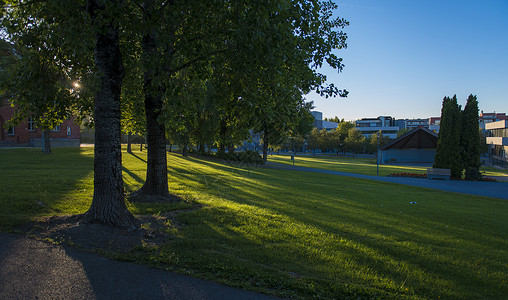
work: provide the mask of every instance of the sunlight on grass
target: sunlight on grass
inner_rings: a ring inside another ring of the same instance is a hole
[[[168,179],[171,192],[185,199],[190,203],[170,204],[127,203],[134,214],[158,214],[199,204],[202,208],[177,214],[175,225],[167,226],[175,236],[161,247],[148,247],[132,254],[136,260],[199,277],[285,297],[334,298],[355,297],[382,298],[501,298],[508,293],[508,202],[493,198],[470,196],[353,178],[238,165],[169,153],[168,158]],[[85,148],[80,150],[59,150],[47,157],[36,151],[0,151],[0,225],[12,226],[42,215],[65,214],[84,212],[89,206],[93,190],[93,150]],[[135,151],[131,154],[123,153],[124,180],[126,192],[134,191],[143,185],[146,169],[146,152]],[[326,158],[302,160],[297,156],[297,163],[333,167],[340,171],[356,169],[369,174],[376,165],[366,160],[335,160]],[[277,161],[285,161],[287,157],[273,157]]]
[[[368,175],[376,175],[377,170],[377,166],[375,158],[356,158],[342,157],[300,156],[295,157],[295,166],[299,166],[344,172]],[[379,176],[386,176],[395,173],[399,173],[403,172],[425,174],[427,170],[427,167],[422,167],[391,165],[379,165]],[[269,161],[284,164],[293,164],[289,156],[281,155],[269,156]]]

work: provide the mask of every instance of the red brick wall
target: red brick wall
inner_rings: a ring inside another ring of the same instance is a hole
[[[0,106],[0,127],[0,140],[11,142],[17,144],[25,144],[34,139],[40,139],[42,136],[42,131],[38,128],[34,131],[28,131],[28,120],[23,121],[14,127],[14,135],[8,135],[8,131],[3,125],[13,116],[14,110],[9,104],[6,103],[2,106]],[[71,117],[69,120],[64,120],[60,127],[60,131],[56,132],[52,131],[49,136],[53,139],[80,139],[80,128],[78,124],[74,122],[75,118]],[[70,134],[68,134],[67,130],[68,126],[70,129]]]

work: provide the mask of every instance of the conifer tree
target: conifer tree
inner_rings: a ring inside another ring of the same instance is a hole
[[[446,97],[443,100],[440,129],[438,136],[438,144],[433,168],[445,168],[451,170],[451,176],[454,178],[461,178],[463,168],[461,157],[462,151],[460,134],[462,122],[461,118],[460,107],[457,102],[456,94],[452,98]]]
[[[465,170],[465,178],[471,180],[477,180],[481,178],[479,170],[481,164],[480,161],[480,147],[481,149],[480,141],[478,119],[478,102],[476,96],[470,95],[467,100],[467,102],[462,113],[462,125],[461,136],[462,156],[463,166]]]

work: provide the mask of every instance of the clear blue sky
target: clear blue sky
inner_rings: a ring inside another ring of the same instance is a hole
[[[508,0],[349,0],[337,1],[339,7],[336,13],[351,23],[344,31],[348,34],[348,48],[337,52],[344,60],[345,67],[342,73],[327,69],[322,70],[335,85],[350,92],[347,98],[323,98],[314,93],[306,95],[306,99],[314,101],[315,110],[323,112],[323,117],[338,116],[347,120],[388,115],[398,118],[422,118],[440,116],[442,97],[457,95],[459,102],[463,107],[469,94],[477,95],[481,111],[488,112],[508,112]]]

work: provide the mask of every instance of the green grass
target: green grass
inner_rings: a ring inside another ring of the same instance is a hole
[[[161,247],[146,247],[132,254],[132,259],[156,266],[226,283],[230,285],[289,297],[338,298],[363,296],[369,298],[499,298],[508,294],[508,202],[504,200],[450,193],[352,178],[263,168],[248,168],[170,154],[168,158],[170,190],[191,202],[202,204],[203,209],[179,214],[176,221],[184,226],[176,228],[176,237]],[[10,226],[44,215],[86,212],[92,196],[93,152],[89,149],[57,149],[53,155],[43,155],[37,150],[0,150],[0,225]],[[146,152],[134,152],[134,156],[123,153],[125,186],[129,192],[141,187],[145,174]],[[134,213],[156,213],[178,209],[175,205],[128,204]],[[369,167],[359,164],[358,168],[370,172]]]
[[[508,168],[504,168],[486,167],[482,167],[482,169],[481,169],[484,173],[485,176],[508,176]]]
[[[322,169],[367,175],[376,175],[377,169],[376,158],[358,158],[334,156],[296,156],[295,165],[298,166]],[[379,176],[386,176],[395,173],[402,173],[400,172],[425,174],[427,170],[427,167],[422,167],[398,165],[379,165]],[[269,161],[284,164],[293,164],[289,155],[274,155],[269,157]]]
[[[360,158],[344,157],[329,155],[331,156],[296,156],[295,165],[298,166],[322,169],[368,175],[376,175],[377,169],[376,158]],[[386,176],[395,173],[413,173],[426,174],[427,170],[427,167],[412,166],[404,165],[379,165],[379,176]],[[482,167],[481,170],[484,176],[504,176],[508,175],[508,169],[500,169],[492,167]],[[279,163],[291,165],[293,164],[289,155],[274,155],[268,157],[269,161]]]

